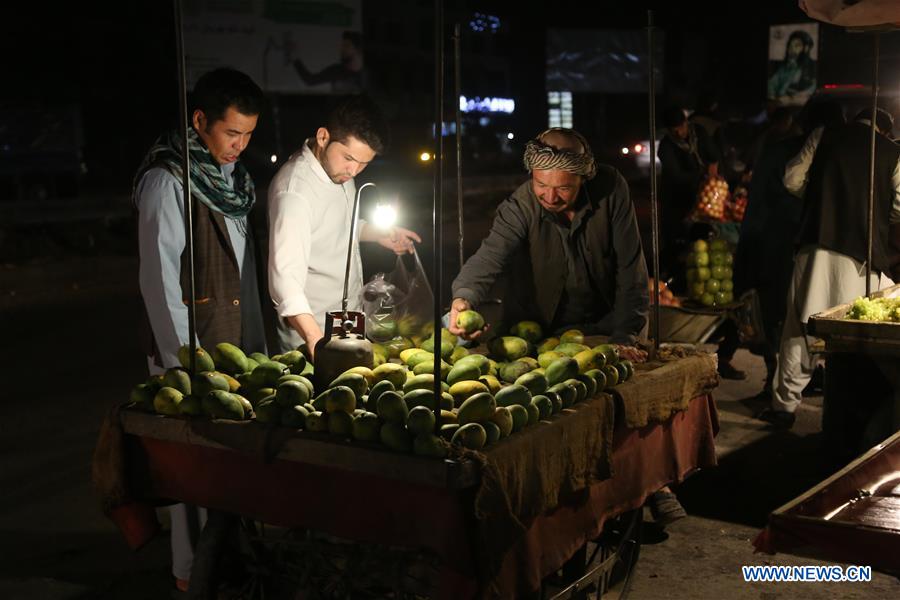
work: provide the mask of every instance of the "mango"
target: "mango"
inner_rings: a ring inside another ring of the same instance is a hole
[[[461,359],[469,355],[469,351],[465,347],[461,346],[456,346],[450,356],[449,361],[453,366]]]
[[[527,426],[531,426],[537,424],[540,418],[540,412],[538,406],[530,402],[525,408],[528,415]]]
[[[331,382],[328,387],[333,388],[343,386],[349,388],[354,393],[355,399],[355,403],[360,403],[362,397],[368,390],[368,384],[364,376],[358,373],[350,373],[346,372],[340,375]]]
[[[550,351],[554,351],[556,347],[560,344],[560,340],[556,337],[552,337],[546,339],[538,345],[536,350],[539,355]]]
[[[494,414],[488,420],[498,426],[501,438],[506,437],[512,433],[513,425],[513,419],[508,407],[498,406],[495,410]]]
[[[357,440],[368,442],[378,442],[380,439],[380,433],[381,423],[376,414],[367,411],[354,417],[352,424],[352,437]]]
[[[553,351],[548,351],[539,354],[537,359],[540,367],[545,369],[555,360],[566,357],[566,355],[559,352]]]
[[[240,403],[244,410],[244,419],[249,419],[253,410],[252,405],[247,398],[241,395],[236,393],[231,393]]]
[[[585,384],[581,381],[577,379],[572,378],[565,381],[566,384],[574,388],[576,392],[576,398],[575,402],[582,402],[587,399],[587,388]]]
[[[482,330],[485,326],[485,320],[479,313],[473,310],[465,310],[457,313],[457,319],[456,326],[461,329],[467,334],[471,334],[477,331]]]
[[[463,425],[455,431],[451,439],[451,443],[455,445],[459,445],[472,450],[478,450],[484,447],[487,439],[487,435],[482,425],[476,422],[472,422]]]
[[[471,365],[476,366],[479,370],[481,375],[486,375],[490,368],[490,362],[488,358],[481,354],[469,354],[466,356],[461,358],[454,363],[454,367],[461,367]]]
[[[487,373],[483,373],[489,375],[496,377],[498,376],[498,363],[492,359],[489,358],[488,361],[489,364]]]
[[[415,375],[406,382],[403,386],[403,392],[406,393],[415,389],[433,389],[434,385],[434,377],[432,373],[423,373],[425,374]],[[444,391],[448,391],[449,387],[444,381],[441,386]]]
[[[395,321],[389,318],[377,319],[368,320],[366,324],[366,335],[372,340],[382,342],[389,340],[397,335],[397,326]]]
[[[403,363],[408,364],[408,361],[413,355],[428,352],[420,348],[410,348],[400,352],[399,357]]]
[[[402,424],[391,422],[384,423],[380,430],[380,441],[386,446],[392,450],[400,452],[410,452],[412,449],[412,439],[410,433]]]
[[[466,380],[458,382],[450,386],[449,393],[453,399],[456,407],[461,406],[464,401],[475,394],[480,393],[490,392],[489,388],[483,383],[479,381]]]
[[[389,357],[389,353],[387,349],[382,345],[378,343],[373,342],[372,344],[373,354],[374,356],[383,358],[382,362],[386,362]]]
[[[458,422],[462,425],[469,423],[487,420],[494,414],[497,404],[495,400],[490,394],[484,393],[480,393],[472,396],[465,400],[458,410],[457,415]]]
[[[503,388],[496,394],[495,398],[497,406],[510,406],[514,404],[525,406],[531,402],[531,393],[522,385],[513,384]]]
[[[434,355],[428,351],[423,350],[419,353],[415,354],[409,356],[407,362],[407,367],[411,370],[415,368],[419,364],[423,362],[434,362]]]
[[[604,372],[600,369],[591,369],[583,374],[594,379],[595,383],[595,395],[598,393],[603,391],[606,387],[606,376]]]
[[[356,407],[357,397],[353,389],[343,385],[339,385],[328,389],[315,400],[319,401],[323,396],[325,399],[325,412],[329,413],[336,412],[342,412],[351,413]]]
[[[175,388],[164,386],[155,394],[153,401],[153,406],[155,411],[160,414],[171,416],[176,416],[180,414],[178,407],[184,396],[184,394]]]
[[[586,374],[580,374],[574,379],[576,379],[586,386],[586,398],[588,399],[592,398],[596,396],[598,391],[597,388],[597,383],[595,379],[591,376]]]
[[[314,411],[309,413],[306,419],[305,426],[306,430],[313,432],[324,432],[328,431],[328,425],[329,415],[326,414],[320,411]]]
[[[189,373],[186,369],[179,367],[173,367],[165,371],[163,378],[163,386],[176,389],[185,395],[191,394],[191,378]]]
[[[567,408],[571,406],[576,402],[577,396],[577,389],[564,382],[562,382],[552,386],[547,390],[549,392],[557,393],[561,401],[562,408]]]
[[[151,376],[146,380],[145,384],[154,394],[160,390],[163,386],[163,375],[159,374]]]
[[[629,380],[633,377],[634,373],[634,368],[633,364],[631,360],[620,360],[619,364],[624,366],[626,369],[626,374],[625,381]]]
[[[447,456],[447,449],[444,442],[439,437],[430,432],[422,434],[416,435],[413,441],[413,452],[415,455],[433,458],[443,458]]]
[[[328,412],[327,428],[330,434],[341,437],[348,437],[352,436],[352,431],[353,417],[350,413],[339,410]]]
[[[342,374],[358,374],[363,376],[365,380],[367,385],[367,389],[373,385],[375,381],[375,377],[373,369],[363,366],[357,366],[351,368],[347,370]]]
[[[178,410],[180,414],[190,416],[199,416],[203,414],[202,406],[200,398],[194,395],[185,395],[182,400],[178,405]]]
[[[236,379],[229,374],[218,371],[212,371],[213,374],[223,377],[228,383],[230,392],[236,392],[241,388],[241,383]]]
[[[225,342],[216,345],[213,354],[213,359],[218,369],[230,375],[236,375],[247,371],[247,358],[243,351],[235,345]]]
[[[560,335],[560,340],[561,344],[569,343],[582,344],[584,343],[584,333],[577,329],[571,329],[564,332]]]
[[[389,381],[395,389],[400,389],[406,381],[407,375],[407,368],[402,365],[391,363],[385,363],[376,367],[372,370],[373,378],[373,385],[383,381]]]
[[[275,387],[286,381],[296,381],[300,382],[309,389],[310,398],[315,396],[315,391],[314,386],[310,379],[302,375],[286,374],[278,379]]]
[[[613,365],[619,363],[619,354],[618,347],[613,344],[601,344],[594,347],[594,350],[603,353],[606,359],[606,365]]]
[[[574,355],[574,358],[578,364],[580,373],[584,373],[589,370],[602,367],[605,362],[605,358],[603,354],[589,349],[580,352]]]
[[[396,319],[397,333],[400,335],[408,338],[420,332],[422,324],[420,320],[413,315],[408,314]]]
[[[553,413],[553,404],[547,395],[537,395],[532,398],[531,403],[539,409],[539,419],[542,420],[548,419]]]
[[[248,371],[246,372],[251,373],[257,367],[259,366],[259,363],[251,358],[247,358]]]
[[[447,383],[452,387],[456,383],[466,381],[475,381],[481,376],[481,372],[479,366],[472,362],[459,365],[454,365],[450,370],[446,378]]]
[[[283,408],[280,414],[280,424],[283,426],[295,429],[299,429],[305,426],[306,419],[309,413],[303,406],[292,406],[291,407]]]
[[[248,358],[252,359],[258,363],[256,364],[262,364],[266,362],[270,362],[272,360],[267,356],[260,352],[254,352],[250,354],[249,353]]]
[[[565,380],[576,376],[580,370],[577,361],[573,358],[565,357],[553,361],[549,366],[545,368],[545,372],[548,383],[551,387],[556,384]]]
[[[441,412],[441,424],[458,423],[457,413],[455,411],[442,409]]]
[[[401,395],[395,391],[385,391],[379,396],[376,406],[377,416],[387,422],[405,424],[409,411],[406,403]]]
[[[540,324],[534,321],[522,321],[515,324],[510,331],[513,336],[519,337],[535,345],[543,336],[543,332]]]
[[[452,354],[455,344],[447,341],[441,341],[440,346],[440,354],[443,359],[448,359]],[[434,352],[434,337],[429,337],[422,343],[421,348],[432,353]]]
[[[494,423],[490,421],[486,421],[481,423],[480,423],[484,429],[486,433],[486,439],[485,446],[487,446],[497,442],[500,438],[500,431],[498,426]]]
[[[513,433],[520,431],[527,426],[529,418],[528,410],[523,405],[515,404],[508,407],[509,412],[511,416],[513,425],[512,430]]]
[[[449,442],[452,438],[453,434],[461,427],[458,423],[449,423],[441,426],[439,434],[441,438]]]
[[[566,343],[562,343],[555,348],[554,351],[564,354],[569,357],[573,357],[577,354],[586,350],[590,350],[589,347],[583,344],[573,343],[568,342]]]
[[[310,399],[310,394],[309,390],[302,382],[296,381],[286,381],[278,385],[275,392],[276,402],[281,406],[286,408],[306,404]]]
[[[279,378],[289,372],[289,367],[279,362],[271,361],[259,365],[257,368],[250,372],[248,379],[251,386],[259,388],[277,386]]]
[[[151,411],[154,410],[153,401],[156,392],[150,387],[145,384],[139,384],[132,389],[129,398],[129,399],[136,407]]]
[[[547,397],[550,401],[552,405],[552,414],[555,414],[561,411],[563,407],[562,402],[560,395],[555,392],[548,390],[543,395]]]
[[[421,435],[433,433],[435,426],[435,417],[433,412],[425,406],[416,406],[410,410],[407,419],[407,429],[414,435]]]
[[[424,361],[417,364],[413,371],[414,375],[419,375],[433,373],[435,366],[433,361]],[[446,379],[451,369],[451,365],[443,360],[440,360],[440,371],[441,379]]]
[[[195,375],[192,379],[191,387],[192,391],[198,398],[202,398],[215,389],[226,391],[231,391],[227,379],[221,375],[214,372],[203,372]]]
[[[619,375],[618,371],[614,365],[607,364],[602,370],[606,377],[606,389],[610,389],[618,384]]]
[[[520,361],[512,361],[500,367],[500,379],[507,383],[514,383],[519,378],[532,370],[528,364]]]
[[[370,390],[365,402],[366,409],[370,412],[376,412],[377,408],[377,401],[379,396],[386,391],[395,391],[395,387],[391,381],[385,379],[374,384]]]
[[[202,347],[197,346],[195,349],[195,372],[212,371],[216,369],[213,359]],[[179,362],[183,368],[190,370],[190,345],[182,345],[177,352]]]
[[[541,394],[547,390],[549,386],[548,380],[544,374],[536,373],[532,371],[521,376],[515,380],[515,384],[526,388],[531,394],[533,396]]]
[[[500,390],[502,386],[500,381],[495,376],[491,375],[483,375],[477,380],[487,386],[490,393],[494,395]]]
[[[528,345],[527,341],[521,338],[513,336],[503,336],[492,339],[488,346],[489,350],[492,355],[502,360],[513,361],[527,355],[528,351]]]
[[[258,422],[267,424],[280,423],[280,418],[282,407],[275,400],[274,395],[263,399],[257,403],[255,410],[255,417]],[[304,423],[305,426],[305,418]]]
[[[201,400],[204,413],[213,418],[240,420],[245,419],[245,413],[243,404],[235,394],[220,390],[214,390]]]

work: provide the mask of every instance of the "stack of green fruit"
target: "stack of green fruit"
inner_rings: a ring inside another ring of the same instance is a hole
[[[734,301],[733,288],[733,254],[727,241],[720,238],[714,238],[708,242],[704,240],[698,240],[694,242],[692,250],[687,257],[687,268],[686,275],[689,295],[691,299],[706,306],[720,306],[729,304]]]
[[[543,340],[540,325],[527,321],[516,324],[510,335],[494,339],[489,346],[493,359],[456,345],[457,338],[442,328],[437,343],[433,334],[419,342],[420,347],[397,349],[375,344],[381,363],[372,369],[360,366],[348,370],[317,392],[310,378],[312,367],[301,350],[270,357],[257,353],[248,356],[231,344],[218,344],[211,355],[197,348],[195,377],[189,376],[190,350],[184,346],[178,354],[182,365],[135,387],[131,397],[136,406],[162,415],[255,420],[260,423],[324,433],[343,440],[384,445],[389,449],[428,457],[443,458],[453,444],[477,451],[633,376],[631,362],[620,360],[615,345],[586,346],[579,330],[568,331],[560,337]],[[440,361],[442,394],[437,402],[434,393],[434,360]],[[476,330],[484,326],[481,316],[473,311],[465,318]],[[435,431],[435,409],[440,408],[442,427]]]

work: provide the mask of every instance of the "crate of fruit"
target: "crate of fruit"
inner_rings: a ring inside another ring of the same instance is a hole
[[[834,307],[810,317],[809,326],[811,334],[825,339],[831,349],[863,351],[885,351],[891,353],[900,353],[900,284],[873,293],[869,296],[858,298],[852,302]]]

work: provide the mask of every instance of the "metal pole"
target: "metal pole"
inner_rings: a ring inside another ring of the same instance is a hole
[[[459,267],[461,271],[464,262],[464,208],[462,182],[462,150],[461,145],[462,141],[461,128],[461,110],[459,104],[459,99],[461,95],[461,50],[460,25],[456,22],[454,30],[454,61],[455,71],[454,75],[455,83],[455,94],[453,100],[455,108],[456,142],[456,171],[458,222],[458,241]]]
[[[434,32],[435,72],[434,88],[435,96],[434,144],[433,223],[434,246],[433,259],[433,271],[436,282],[434,288],[434,346],[434,385],[436,432],[440,430],[441,422],[440,402],[442,397],[441,374],[441,349],[442,335],[441,326],[442,308],[441,304],[442,282],[442,174],[443,158],[442,154],[443,94],[444,37],[443,18],[443,0],[435,0],[435,28]]]
[[[874,223],[874,192],[875,170],[876,127],[877,103],[879,84],[880,33],[876,32],[874,36],[874,63],[872,89],[872,112],[870,144],[869,186],[868,193],[866,274],[866,296],[871,295],[871,281]]]
[[[188,133],[189,121],[187,103],[186,74],[182,19],[181,0],[174,0],[175,19],[176,53],[178,68],[179,94],[180,107],[179,112],[182,137],[182,180],[183,190],[186,250],[188,255],[189,283],[188,323],[190,356],[190,371],[193,375],[196,371],[196,315],[195,306],[196,302],[193,242],[193,227],[192,223],[193,207],[190,185],[190,158],[188,148]]]
[[[659,350],[660,340],[660,327],[659,262],[660,258],[659,245],[659,224],[657,178],[656,165],[656,135],[654,57],[653,13],[651,9],[648,13],[648,67],[649,71],[648,88],[649,120],[650,134],[649,138],[650,168],[651,233],[654,284],[653,325],[653,351],[654,357]]]
[[[353,255],[354,246],[356,239],[357,224],[360,200],[362,190],[368,187],[375,187],[375,183],[369,182],[359,187],[356,194],[353,208],[349,241],[345,272],[342,301],[342,320],[347,322],[348,318],[347,312],[348,304],[348,293],[349,279],[351,267],[351,259]]]

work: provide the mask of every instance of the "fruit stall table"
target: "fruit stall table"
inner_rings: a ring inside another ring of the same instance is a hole
[[[640,364],[633,379],[607,392],[575,405],[481,451],[462,451],[443,461],[390,452],[381,446],[352,443],[320,434],[244,422],[213,421],[153,415],[133,410],[118,410],[104,423],[94,462],[94,473],[106,510],[134,549],[147,542],[158,528],[153,506],[179,501],[239,515],[279,527],[313,530],[364,545],[422,549],[436,558],[431,597],[523,597],[540,590],[543,578],[561,568],[585,543],[599,536],[606,520],[642,506],[648,495],[669,483],[679,482],[691,472],[716,465],[714,437],[719,425],[711,392],[717,383],[715,356],[682,352],[665,363]]]

